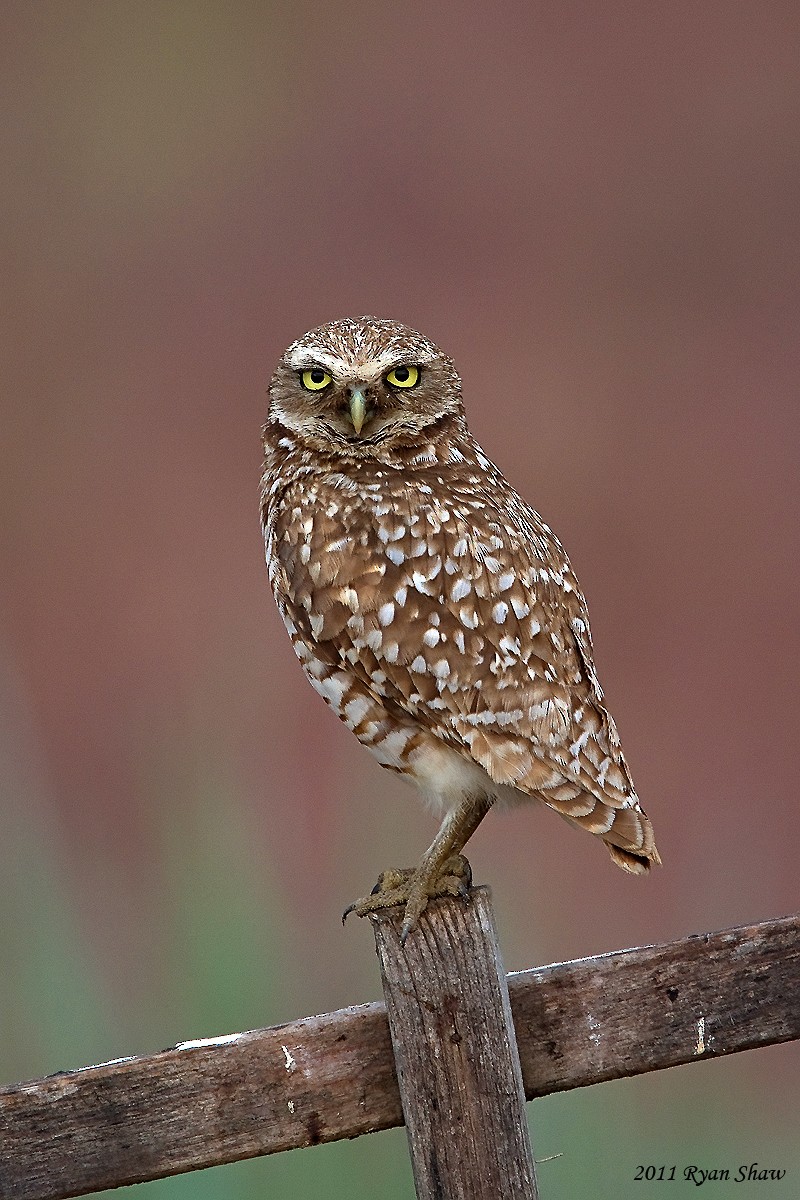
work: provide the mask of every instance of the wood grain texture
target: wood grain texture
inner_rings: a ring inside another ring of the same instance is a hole
[[[0,1089],[0,1197],[4,1200],[52,1200],[257,1155],[358,1135],[403,1123],[385,1005],[376,1002],[200,1045],[192,1045]],[[527,1097],[800,1038],[800,918],[793,916],[656,946],[642,947],[510,975],[509,989]]]
[[[403,910],[389,910],[372,917],[418,1200],[495,1200],[500,1196],[512,1196],[519,1200],[536,1200],[538,1195],[527,1123],[522,1078],[506,982],[487,888],[477,888],[469,905],[437,900],[429,905],[424,923],[401,945]]]
[[[152,1056],[139,1057],[60,1074],[0,1091],[0,1199],[27,1200],[70,1196],[255,1156],[358,1135],[403,1123],[385,1007],[377,1002],[201,1044],[190,1042]]]
[[[725,931],[693,935],[682,941],[627,950],[509,975],[509,987],[527,1098],[800,1038],[800,918],[793,916]]]

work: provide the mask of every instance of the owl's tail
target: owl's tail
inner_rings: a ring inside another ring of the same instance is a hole
[[[648,855],[634,853],[623,849],[606,840],[605,842],[612,859],[620,868],[630,873],[638,875],[646,874],[652,865],[661,865],[661,858],[654,844]]]
[[[634,804],[616,810],[613,823],[603,837],[612,859],[621,869],[634,874],[646,874],[651,865],[660,865],[661,859],[655,845],[652,824],[636,799]]]
[[[655,844],[652,824],[636,798],[631,796],[628,803],[623,806],[614,806],[587,793],[569,802],[570,811],[566,803],[562,804],[556,809],[569,823],[601,837],[616,865],[627,872],[639,875],[646,874],[652,865],[661,865],[661,859]],[[581,799],[593,804],[589,811],[574,812]],[[556,808],[549,795],[545,795],[546,801]]]

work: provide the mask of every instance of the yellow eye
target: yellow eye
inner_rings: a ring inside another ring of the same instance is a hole
[[[320,391],[327,387],[331,382],[331,375],[319,367],[304,370],[301,377],[303,386],[306,390],[313,391]]]
[[[420,371],[417,366],[399,365],[388,372],[386,379],[390,385],[401,388],[413,388],[418,383],[420,376]]]

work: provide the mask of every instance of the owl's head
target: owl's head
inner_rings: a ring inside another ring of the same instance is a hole
[[[306,446],[361,457],[419,443],[421,437],[432,437],[436,426],[462,414],[461,382],[451,360],[423,335],[397,322],[368,317],[337,320],[310,330],[285,351],[270,384],[270,417]]]

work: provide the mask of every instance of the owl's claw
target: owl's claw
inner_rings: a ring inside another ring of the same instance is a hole
[[[400,943],[404,943],[426,908],[430,899],[443,896],[457,896],[467,903],[470,899],[470,889],[472,881],[471,867],[467,859],[461,854],[449,857],[437,872],[431,875],[425,869],[425,863],[414,869],[392,869],[382,872],[370,895],[353,903],[343,912],[343,923],[352,911],[361,917],[389,908],[405,904],[405,911]]]

